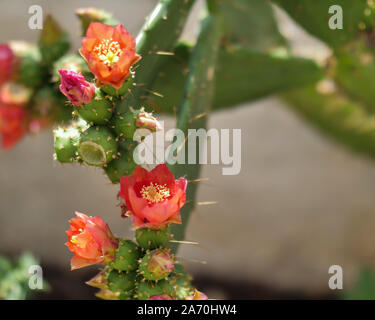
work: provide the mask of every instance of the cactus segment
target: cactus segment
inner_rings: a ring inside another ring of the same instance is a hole
[[[284,94],[283,97],[288,102],[290,107],[323,132],[337,141],[353,150],[364,154],[373,157],[375,156],[375,117],[368,114],[362,105],[336,92],[324,94],[320,93],[315,86],[310,86],[305,88],[293,90]]]
[[[114,136],[108,128],[101,126],[93,126],[83,132],[80,137],[80,141],[78,151],[83,161],[89,165],[98,166],[102,166],[116,158],[117,148],[117,143]]]
[[[126,240],[120,239],[118,248],[115,255],[115,258],[110,265],[111,267],[120,271],[132,271],[138,269],[138,260],[140,256],[140,251],[136,244],[130,240]]]
[[[291,56],[287,54],[283,56],[276,55],[277,51],[272,51],[268,53],[260,53],[248,48],[238,46],[230,49],[223,48],[219,51],[217,69],[215,76],[215,86],[212,110],[219,110],[255,100],[263,97],[299,86],[309,85],[319,80],[323,75],[323,69],[312,60]],[[185,71],[187,70],[191,47],[185,43],[179,43],[174,52],[174,56],[170,56],[164,66],[164,70],[153,83],[152,90],[163,94],[163,98],[149,95],[145,103],[152,107],[157,104],[160,112],[173,114],[181,101],[187,76]]]
[[[274,15],[272,6],[269,1],[259,0],[223,0],[219,1],[215,0],[207,0],[209,10],[221,19],[222,32],[224,40],[222,45],[230,47],[233,44],[249,47],[260,52],[265,52],[274,48],[286,45],[286,41],[280,33]]]
[[[134,161],[133,156],[133,150],[128,150],[120,148],[119,150],[120,156],[116,159],[110,162],[104,169],[111,182],[115,184],[120,182],[120,177],[128,176],[132,174],[137,165]]]
[[[75,108],[77,110],[80,117],[89,123],[102,125],[108,123],[112,116],[112,102],[105,98],[104,93],[100,89],[96,89],[94,98],[91,101],[91,102]]]
[[[353,40],[358,33],[362,30],[361,26],[365,27],[365,23],[368,19],[365,14],[368,4],[372,2],[365,0],[359,0],[355,1],[349,0],[306,0],[302,1],[298,0],[273,0],[273,2],[277,4],[282,8],[299,24],[308,32],[335,48],[342,46]],[[332,6],[337,6],[338,5],[341,7],[343,12],[343,25],[342,29],[333,29],[329,27],[328,23],[333,14],[329,14],[328,10]]]
[[[40,86],[43,82],[45,77],[43,68],[41,66],[41,54],[39,48],[35,45],[24,42],[15,41],[10,43],[10,47],[15,54],[17,59],[16,64],[18,72],[17,74],[19,82],[27,87],[31,88],[35,88]]]
[[[374,104],[375,94],[374,90],[371,90],[369,86],[375,81],[375,56],[372,48],[369,48],[363,39],[359,39],[358,41],[354,41],[343,48],[337,51],[335,56],[331,58],[330,62],[331,68],[331,73],[337,83],[349,96],[363,104],[371,114],[375,114],[375,109]]]
[[[142,97],[146,95],[158,73],[166,60],[167,55],[171,53],[181,34],[191,8],[196,0],[162,0],[156,6],[147,19],[136,39],[137,44],[136,49],[137,53],[142,57],[141,62],[137,67],[131,84],[133,84],[130,89],[131,93],[127,93],[123,102],[118,108],[119,112],[123,113],[128,111],[130,106],[138,110],[142,105]]]
[[[40,35],[39,44],[40,49],[42,58],[42,64],[48,66],[52,64],[61,57],[69,50],[70,46],[69,38],[66,32],[62,30],[58,23],[55,21],[51,15],[47,15],[44,21],[44,25],[42,31]]]
[[[188,137],[187,131],[191,128],[197,129],[206,127],[206,117],[199,117],[192,121],[196,116],[209,112],[212,105],[213,97],[215,69],[220,37],[220,29],[219,24],[215,16],[209,15],[201,22],[201,30],[195,47],[192,53],[189,65],[189,71],[183,99],[179,108],[177,126]],[[185,231],[184,227],[189,219],[189,215],[194,206],[194,200],[196,192],[196,183],[188,188],[186,196],[193,201],[184,206],[181,211],[182,216],[184,216],[184,225],[172,226],[171,230],[177,240],[183,240]],[[187,166],[179,165],[174,165],[172,169],[175,176],[185,176],[188,180],[193,180],[199,178],[200,164]],[[177,250],[178,245],[174,244],[172,249]],[[198,154],[199,150],[195,150]]]
[[[139,110],[133,111],[135,112],[130,111],[123,113],[119,113],[121,114],[115,117],[114,116],[112,123],[114,131],[122,138],[133,140],[133,137],[136,130],[137,129],[136,124],[137,114],[142,111]]]
[[[169,224],[163,229],[157,229],[141,228],[136,230],[136,240],[140,246],[144,249],[151,249],[149,250],[155,249],[161,247],[166,247],[168,244],[170,237],[171,237]]]
[[[191,278],[186,272],[183,266],[179,264],[177,264],[176,263],[174,272],[170,275],[169,280],[169,282],[172,286],[174,290],[173,291],[173,295],[176,299],[180,300],[184,300],[188,297],[194,295],[194,288],[191,282]]]
[[[136,272],[123,272],[113,269],[114,270],[108,271],[107,278],[108,286],[111,291],[116,292],[120,291],[121,292],[126,293],[134,289],[137,275]]]
[[[107,94],[111,96],[116,96],[116,97],[125,95],[131,87],[132,83],[131,79],[128,78],[123,84],[120,89],[117,89],[107,84],[101,86],[101,90]]]
[[[78,129],[72,128],[64,129],[60,128],[54,131],[54,142],[55,156],[57,161],[64,163],[70,163],[76,160],[77,154],[79,139],[80,134]]]
[[[173,288],[172,287],[167,280],[161,280],[157,282],[153,281],[142,280],[144,281],[140,281],[136,287],[136,292],[135,297],[139,300],[146,300],[156,295],[168,294],[168,295],[172,293],[173,292]]]

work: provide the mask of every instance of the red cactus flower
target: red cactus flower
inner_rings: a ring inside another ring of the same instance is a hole
[[[187,180],[184,178],[175,179],[172,173],[168,168],[166,164],[161,164],[149,172],[139,166],[135,169],[132,176],[121,177],[121,188],[119,193],[119,197],[123,198],[128,209],[128,215],[132,216],[134,228],[146,227],[157,228],[163,227],[168,223],[181,223],[180,211],[181,207],[185,204]]]
[[[102,264],[108,262],[114,258],[114,253],[118,246],[118,242],[117,238],[113,236],[107,224],[106,225],[100,217],[89,217],[82,213],[76,212],[77,218],[70,219],[70,229],[66,231],[68,238],[67,246],[75,255],[71,260],[71,268],[72,270],[95,264]]]
[[[103,84],[107,84],[119,90],[123,83],[129,75],[131,66],[139,60],[140,56],[135,53],[135,40],[121,24],[115,27],[102,24],[98,22],[92,22],[87,30],[86,35],[82,40],[82,47],[80,53],[86,61],[90,70],[98,79]]]
[[[7,81],[8,81],[13,71],[14,55],[11,49],[8,45],[4,44],[0,44],[0,86]]]
[[[87,81],[85,80],[84,76],[73,71],[69,71],[60,69],[59,71],[61,78],[61,83],[59,87],[60,90],[68,99],[74,106],[80,106],[83,104],[87,104],[91,101],[95,94],[95,86]]]
[[[168,295],[167,294],[163,294],[161,295],[157,295],[150,297],[152,298],[146,299],[149,300],[176,300],[174,299]]]
[[[6,104],[0,100],[0,125],[1,145],[4,150],[10,149],[12,147],[24,136],[25,132],[25,126],[26,114],[25,110],[22,106],[14,104]]]

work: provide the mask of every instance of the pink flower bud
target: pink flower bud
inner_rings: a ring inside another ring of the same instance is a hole
[[[74,106],[80,106],[83,104],[87,104],[91,101],[95,94],[95,86],[87,81],[85,79],[82,75],[75,72],[61,69],[59,71],[61,78],[61,83],[59,87],[60,90],[68,99]]]
[[[14,56],[13,52],[9,46],[4,44],[0,44],[0,86],[7,81],[8,81],[13,71]]]
[[[161,124],[159,122],[151,113],[147,113],[147,112],[142,111],[138,113],[135,122],[136,127],[139,128],[150,129],[148,130],[155,131],[162,130]]]
[[[164,275],[168,275],[169,273],[173,272],[174,268],[174,262],[173,257],[170,253],[165,250],[155,250],[152,254],[152,256],[147,267],[148,271],[152,272],[152,274],[160,276]]]

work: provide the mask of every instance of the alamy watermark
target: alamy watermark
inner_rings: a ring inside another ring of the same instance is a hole
[[[31,290],[33,290],[37,289],[42,290],[43,288],[43,271],[41,266],[37,265],[31,265],[28,270],[29,276],[30,276],[29,279],[28,285]]]
[[[153,134],[147,129],[137,129],[132,140],[139,142],[139,144],[134,151],[133,156],[135,162],[140,165],[151,165],[163,163],[173,164],[212,164],[217,165],[221,164],[226,166],[222,168],[222,175],[236,175],[240,173],[241,169],[241,129],[211,129],[207,130],[202,128],[198,129],[188,129],[186,137],[182,130],[174,128],[165,132],[164,127],[164,121],[159,121],[162,129]],[[165,147],[169,142],[169,146]]]
[[[328,273],[333,275],[331,276],[330,277],[328,283],[329,288],[332,290],[338,290],[336,289],[342,290],[343,288],[343,270],[341,266],[339,265],[333,265],[329,267]]]
[[[39,30],[43,29],[43,10],[41,6],[37,5],[33,5],[29,7],[28,12],[31,16],[28,21],[28,27],[32,30]]]

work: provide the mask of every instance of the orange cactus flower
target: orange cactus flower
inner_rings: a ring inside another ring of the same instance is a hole
[[[82,213],[76,212],[77,218],[70,219],[70,228],[66,232],[68,239],[67,246],[75,255],[71,260],[71,268],[72,270],[95,264],[102,264],[111,261],[114,257],[114,253],[118,246],[118,242],[117,237],[113,236],[107,224],[106,225],[100,217],[89,217]]]
[[[140,60],[140,56],[135,53],[135,40],[122,25],[110,26],[97,22],[92,22],[87,29],[86,35],[82,40],[82,47],[80,53],[86,61],[90,70],[97,78],[101,84],[107,84],[119,90],[123,83],[129,75],[131,66]]]
[[[168,223],[181,223],[180,210],[185,203],[186,195],[187,180],[184,178],[175,179],[172,172],[168,168],[166,164],[160,164],[150,172],[139,166],[135,168],[132,176],[126,176],[121,178],[121,187],[119,195],[124,200],[128,210],[127,215],[132,217],[133,223],[135,229],[142,227],[157,228],[162,228]]]

